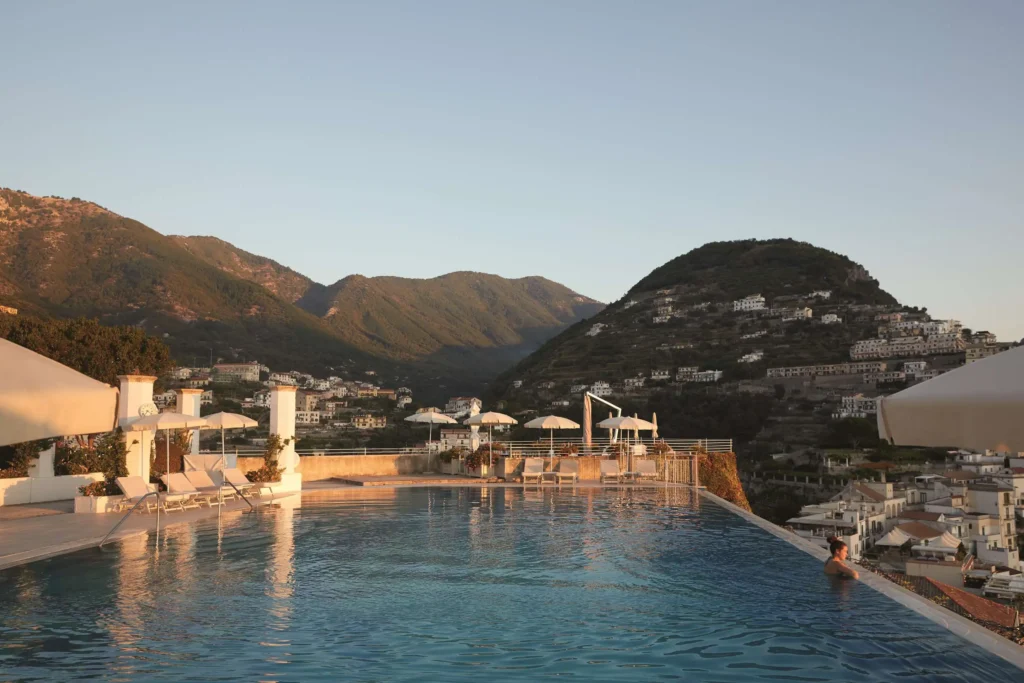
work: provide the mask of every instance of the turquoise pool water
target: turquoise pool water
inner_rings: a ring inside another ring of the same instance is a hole
[[[1020,671],[856,582],[829,580],[816,560],[723,509],[682,491],[468,489],[355,490],[308,495],[255,515],[233,514],[201,525],[170,527],[157,550],[153,537],[131,539],[104,552],[93,550],[0,572],[0,680],[203,681],[310,681],[533,680],[556,677],[585,681],[674,680],[697,681],[1021,681]]]

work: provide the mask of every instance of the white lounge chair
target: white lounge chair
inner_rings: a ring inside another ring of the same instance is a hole
[[[154,490],[139,476],[117,477],[115,482],[124,495],[124,499],[121,502],[121,510],[137,503]],[[177,509],[184,509],[183,504],[187,497],[173,494],[163,494],[159,496],[151,496],[145,499],[144,507],[147,513],[161,507],[166,511]]]
[[[564,481],[568,481],[574,484],[578,482],[579,476],[579,464],[577,460],[573,459],[562,459],[559,463],[557,472],[555,472],[556,481],[560,484]]]
[[[241,471],[236,468],[226,468],[221,471],[224,481],[234,485],[243,495],[247,495],[251,492],[257,496],[262,497],[262,491],[263,485],[251,482],[247,478]]]
[[[646,459],[640,459],[635,462],[635,470],[632,477],[636,480],[657,480],[658,476],[657,466],[654,460]]]
[[[528,483],[531,479],[535,480],[538,484],[542,482],[544,477],[544,458],[530,457],[525,460],[523,468],[523,484]]]
[[[201,502],[205,501],[210,506],[210,495],[205,493],[200,493],[188,480],[182,473],[162,474],[160,478],[167,488],[169,493],[178,495],[183,497],[180,504],[183,509],[192,507],[197,508],[201,506]],[[215,494],[213,499],[216,500]]]
[[[195,470],[183,472],[186,479],[202,494],[211,494],[215,499],[219,496],[221,500],[236,497],[235,489],[229,485],[225,486],[220,486],[215,483],[206,470]]]
[[[601,483],[612,481],[619,483],[621,475],[618,460],[600,460],[600,479]]]

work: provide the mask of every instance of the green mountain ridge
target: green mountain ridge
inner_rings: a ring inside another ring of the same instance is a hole
[[[543,278],[508,279],[486,274],[455,273],[428,280],[350,276],[326,287],[285,266],[212,237],[169,237],[85,200],[35,196],[0,188],[0,302],[28,313],[55,317],[90,316],[108,324],[134,324],[162,337],[180,362],[188,364],[211,355],[228,360],[259,360],[276,368],[312,371],[375,369],[380,376],[454,390],[474,390],[566,326],[600,309],[602,305]]]

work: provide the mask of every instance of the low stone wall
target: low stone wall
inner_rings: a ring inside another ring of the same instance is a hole
[[[387,476],[426,473],[439,471],[436,455],[382,454],[384,455],[308,456],[301,456],[296,471],[303,475],[303,481],[312,481],[351,476]],[[238,456],[237,466],[243,473],[263,467],[264,462],[262,457],[246,457]]]
[[[47,502],[61,500],[69,500],[75,498],[79,492],[79,487],[91,484],[104,478],[102,473],[89,473],[91,474],[42,477],[28,477],[4,479],[0,479],[0,506]]]

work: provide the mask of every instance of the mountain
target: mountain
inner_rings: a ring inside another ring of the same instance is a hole
[[[398,362],[425,363],[440,367],[463,367],[481,380],[488,379],[537,348],[544,341],[573,323],[600,311],[604,305],[540,276],[510,279],[484,273],[456,272],[429,279],[350,275],[327,287],[267,258],[252,254],[216,238],[173,236],[173,240],[195,256],[231,275],[260,285],[321,319],[340,339],[370,354]]]
[[[456,391],[477,391],[498,372],[524,356],[565,327],[601,309],[602,305],[543,278],[508,279],[478,273],[455,273],[427,280],[349,276],[328,287],[273,261],[211,237],[169,237],[88,201],[31,195],[0,188],[0,302],[33,314],[57,317],[90,316],[109,324],[135,324],[163,337],[180,363],[191,364],[212,355],[228,360],[258,360],[275,368],[341,374],[374,368],[381,379]]]
[[[657,412],[664,434],[676,437],[734,438],[739,455],[815,447],[824,440],[831,414],[842,395],[875,394],[879,387],[864,385],[862,375],[817,381],[768,379],[766,369],[774,367],[847,362],[853,342],[878,336],[877,314],[894,310],[927,319],[926,312],[901,306],[862,266],[843,256],[800,241],[778,239],[710,243],[667,262],[639,281],[623,298],[544,343],[540,349],[501,375],[491,385],[488,399],[504,401],[509,412],[569,400],[568,415],[577,415],[581,386],[603,381],[612,385],[610,400],[628,411]],[[722,371],[718,382],[689,382],[679,368]],[[769,311],[735,311],[733,302],[760,293]],[[956,356],[932,359],[936,369],[958,361]],[[836,314],[843,322],[824,325],[822,315]],[[810,308],[814,318],[796,317],[796,311]],[[780,309],[790,309],[789,320]]]

